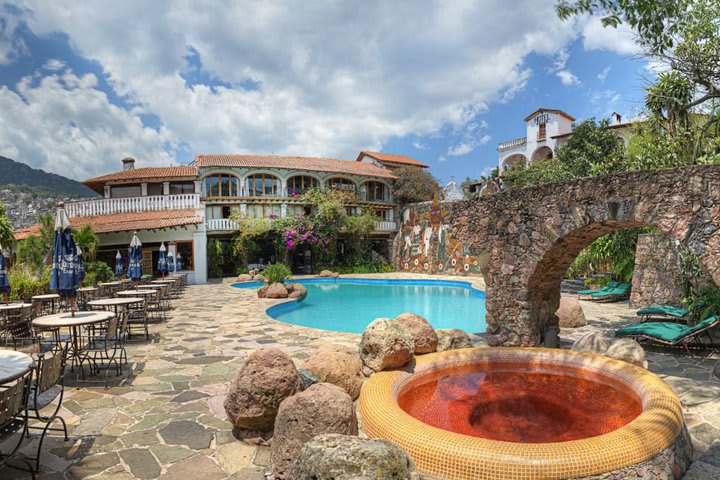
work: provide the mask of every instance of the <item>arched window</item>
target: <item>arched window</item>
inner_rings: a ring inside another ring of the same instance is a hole
[[[385,201],[385,186],[383,183],[374,181],[369,181],[364,184],[367,192],[367,201]]]
[[[216,174],[204,178],[205,195],[208,197],[236,197],[241,195],[240,190],[240,182],[238,177],[228,174]]]
[[[248,196],[277,196],[280,191],[280,180],[275,176],[268,174],[255,174],[247,177],[246,181]]]
[[[328,188],[332,189],[341,190],[345,192],[350,192],[355,193],[356,189],[355,183],[351,180],[345,178],[339,177],[328,179],[327,184]]]
[[[287,182],[287,188],[288,196],[293,197],[300,195],[311,189],[315,188],[319,188],[320,184],[316,178],[309,176],[298,175],[293,177],[289,178]]]

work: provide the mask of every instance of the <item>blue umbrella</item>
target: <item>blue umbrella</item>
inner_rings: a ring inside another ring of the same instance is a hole
[[[173,255],[171,250],[169,253],[168,251],[167,262],[167,266],[168,272],[173,273],[176,269],[174,256]]]
[[[9,280],[7,274],[6,264],[6,260],[2,250],[2,246],[0,244],[0,292],[4,295],[6,304],[8,301],[8,297],[10,293],[11,289],[9,284]]]
[[[161,243],[161,246],[159,250],[158,266],[157,267],[158,271],[162,272],[166,272],[168,269],[166,253],[166,248],[164,244],[165,243]]]
[[[116,259],[115,270],[115,275],[119,277],[123,275],[123,268],[122,257],[118,249],[115,259]]]
[[[177,271],[181,271],[183,267],[182,262],[182,258],[180,252],[177,253],[176,264],[176,269]]]
[[[142,277],[142,245],[137,236],[137,232],[134,232],[130,245],[130,250],[128,272],[129,277],[137,281]]]
[[[55,222],[55,233],[53,251],[53,257],[50,281],[50,288],[57,291],[61,298],[70,299],[71,311],[74,317],[74,301],[77,291],[85,275],[82,262],[82,253],[73,240],[69,220],[62,202],[57,211]]]

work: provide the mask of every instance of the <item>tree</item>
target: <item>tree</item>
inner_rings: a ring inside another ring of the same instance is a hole
[[[96,257],[100,241],[90,225],[86,225],[78,230],[73,231],[73,238],[76,244],[81,250],[87,261],[93,261]]]
[[[14,242],[14,232],[13,227],[10,221],[6,215],[6,211],[4,205],[0,202],[0,244],[3,248],[10,247]]]
[[[408,166],[397,169],[394,173],[397,177],[392,191],[394,197],[397,202],[402,204],[429,201],[439,192],[439,188],[437,180],[426,170],[421,168]]]

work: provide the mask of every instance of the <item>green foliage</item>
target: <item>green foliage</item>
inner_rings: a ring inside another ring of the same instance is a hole
[[[317,266],[316,271],[329,270],[335,271],[342,274],[363,273],[387,273],[395,271],[394,267],[380,254],[372,250],[369,255],[365,254],[359,254],[350,256],[346,261],[340,264],[322,264]]]
[[[0,245],[4,248],[11,247],[14,243],[14,230],[12,225],[10,221],[6,215],[6,211],[4,205],[0,202]]]
[[[274,264],[270,264],[266,266],[262,273],[263,277],[268,280],[268,284],[279,283],[283,283],[291,277],[292,273],[289,268],[285,265],[281,263]]]
[[[81,228],[72,232],[73,239],[75,243],[82,251],[84,259],[91,261],[95,260],[100,242],[99,237],[94,232],[90,225],[86,225]]]
[[[18,263],[22,263],[35,271],[40,271],[44,265],[46,256],[49,254],[49,248],[40,236],[32,235],[18,243],[17,248],[17,253]]]
[[[85,276],[83,283],[86,286],[93,286],[103,282],[111,282],[114,278],[114,273],[111,267],[107,263],[100,261],[96,261],[92,262],[88,262],[84,264]]]
[[[610,271],[614,277],[624,282],[629,282],[633,275],[638,234],[651,232],[650,228],[632,228],[614,232],[599,238],[592,243],[579,254],[568,269],[565,277],[574,278]]]
[[[373,214],[367,211],[360,215],[351,215],[346,217],[344,225],[345,231],[348,237],[348,241],[349,245],[352,250],[361,254],[365,254],[370,249],[371,241],[371,234],[375,228],[375,222],[379,219]]]
[[[438,181],[425,169],[414,167],[401,167],[394,171],[396,178],[392,192],[394,198],[398,203],[403,204],[420,202],[432,200],[439,191]]]
[[[8,271],[8,278],[11,288],[11,292],[10,296],[11,300],[29,301],[33,296],[45,293],[49,291],[50,271],[50,267],[40,270],[36,270],[30,266],[18,263]]]
[[[514,166],[507,172],[504,177],[505,184],[510,188],[524,188],[548,183],[552,183],[570,180],[574,177],[568,168],[555,158],[543,160],[535,161],[526,169],[522,166]]]
[[[716,316],[720,315],[720,287],[713,285],[702,290],[698,295],[688,299],[687,306],[690,311],[693,318],[698,322],[703,320],[711,316]]]
[[[608,284],[611,280],[611,278],[609,277],[595,277],[593,278],[588,278],[584,280],[584,283],[588,286],[594,285],[603,287]]]
[[[208,255],[209,263],[208,268],[210,277],[217,278],[222,277],[222,271],[220,263],[222,256],[222,244],[218,239],[208,241]]]

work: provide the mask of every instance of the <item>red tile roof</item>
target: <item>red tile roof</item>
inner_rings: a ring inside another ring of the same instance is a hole
[[[562,110],[554,109],[540,108],[527,116],[524,120],[526,122],[539,113],[555,113],[565,117],[571,121],[575,121],[576,119]]]
[[[416,166],[424,168],[429,166],[412,158],[406,156],[391,154],[377,152],[365,151],[361,151],[356,160],[356,161],[360,162],[363,156],[368,156],[377,160],[381,162],[386,162],[390,163]]]
[[[192,166],[175,166],[171,167],[148,167],[121,171],[89,179],[81,182],[90,188],[97,191],[107,182],[112,181],[121,181],[142,180],[171,178],[176,179],[180,178],[185,179],[195,178],[199,175],[196,167]]]
[[[608,124],[607,128],[612,129],[619,129],[633,126],[634,125],[639,122],[626,122],[617,124],[609,125]],[[574,132],[567,132],[569,133],[560,134],[552,136],[550,137],[554,139],[560,138],[563,138],[571,136]]]
[[[76,229],[88,224],[92,226],[94,232],[99,234],[106,233],[141,230],[157,229],[188,225],[198,224],[204,221],[202,217],[196,215],[194,209],[174,210],[129,213],[123,213],[90,217],[70,217],[71,226]],[[22,240],[31,235],[39,234],[40,224],[32,227],[15,231],[15,240]]]
[[[230,154],[204,154],[196,155],[194,165],[199,168],[208,167],[229,167],[293,169],[344,174],[349,174],[394,179],[395,177],[389,170],[372,164],[360,163],[345,160],[325,158],[290,156],[262,155]]]

